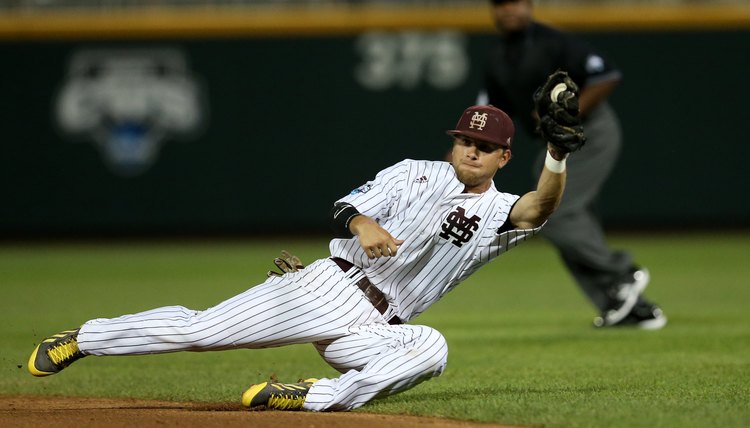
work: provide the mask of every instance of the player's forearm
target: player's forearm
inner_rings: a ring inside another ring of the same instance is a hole
[[[563,194],[566,180],[566,155],[559,153],[553,146],[549,145],[548,150],[548,157],[546,161],[537,184],[536,195],[536,200],[539,224],[543,223],[555,211],[559,204]]]
[[[566,172],[558,173],[552,172],[545,167],[540,177],[536,192],[537,199],[538,223],[541,224],[549,218],[558,206],[562,197],[564,189],[566,176]]]
[[[564,169],[564,165],[556,165],[551,161],[546,161],[542,171],[535,190],[529,192],[522,196],[514,206],[509,215],[509,219],[515,227],[525,229],[539,227],[550,217],[557,207],[560,202],[565,184],[566,174]],[[555,159],[562,159],[562,156],[555,152]]]

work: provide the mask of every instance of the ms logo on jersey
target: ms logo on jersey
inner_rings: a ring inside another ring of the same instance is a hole
[[[449,240],[454,239],[451,243],[460,248],[465,243],[469,241],[473,236],[474,232],[478,229],[481,218],[475,215],[470,218],[466,217],[464,207],[458,207],[450,213],[445,221],[442,225],[442,232],[438,235],[444,239]]]

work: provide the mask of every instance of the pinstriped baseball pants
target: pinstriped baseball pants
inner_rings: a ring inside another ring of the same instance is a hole
[[[295,273],[269,279],[265,282],[204,311],[197,311],[178,306],[170,306],[110,319],[97,319],[86,322],[81,328],[78,337],[79,350],[88,355],[134,355],[186,351],[206,351],[248,348],[264,348],[312,342],[321,356],[334,368],[343,373],[339,378],[318,380],[309,391],[304,408],[315,411],[355,409],[372,399],[404,391],[427,379],[441,374],[447,362],[447,345],[442,335],[431,327],[412,325],[389,325],[380,313],[374,308],[355,284],[364,276],[357,268],[345,273],[330,259],[322,259]]]

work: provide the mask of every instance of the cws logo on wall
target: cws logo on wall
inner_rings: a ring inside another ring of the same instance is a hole
[[[196,76],[190,72],[185,56],[180,50],[171,48],[145,49],[85,49],[77,51],[70,59],[67,74],[55,102],[54,110],[56,123],[63,135],[76,141],[91,141],[98,147],[105,161],[114,173],[123,176],[136,176],[143,173],[156,162],[162,144],[168,141],[185,141],[195,137],[207,122],[208,110],[204,91]]]

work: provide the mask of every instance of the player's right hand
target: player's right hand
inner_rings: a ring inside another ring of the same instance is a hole
[[[350,230],[359,237],[361,247],[369,259],[375,259],[381,257],[393,257],[397,255],[398,247],[405,241],[396,239],[386,230],[372,219],[363,215],[354,218],[350,226]]]

